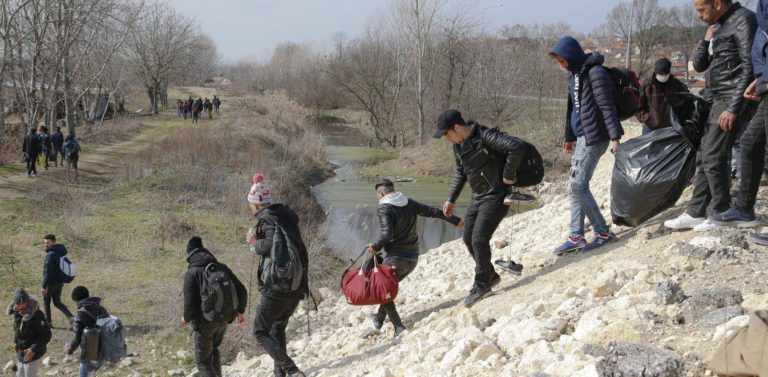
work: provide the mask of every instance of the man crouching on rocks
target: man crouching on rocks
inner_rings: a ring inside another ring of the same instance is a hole
[[[374,186],[379,200],[378,215],[380,223],[381,232],[377,240],[367,246],[370,253],[381,263],[393,266],[398,282],[403,280],[414,270],[418,262],[419,252],[417,225],[417,216],[439,218],[459,227],[463,226],[462,220],[456,216],[446,216],[440,209],[427,206],[408,198],[400,192],[395,191],[394,183],[387,179],[383,179]],[[380,305],[378,311],[371,316],[371,320],[375,329],[380,331],[387,316],[394,327],[394,336],[398,337],[406,328],[402,323],[394,301]],[[384,248],[387,256],[383,258],[376,254]],[[373,259],[371,259],[369,268],[373,268]]]
[[[510,185],[515,183],[517,171],[524,157],[525,145],[518,140],[494,128],[489,128],[476,123],[471,125],[464,121],[460,112],[449,108],[439,116],[437,122],[437,130],[432,137],[437,138],[444,137],[452,143],[456,164],[456,171],[454,181],[450,189],[448,200],[443,204],[443,211],[446,216],[452,216],[456,202],[464,186],[468,181],[473,193],[472,199],[464,220],[466,223],[463,234],[464,241],[475,262],[475,281],[470,293],[463,302],[466,307],[471,307],[491,292],[492,288],[500,283],[501,279],[491,262],[491,254],[490,239],[497,228],[510,209],[503,203]],[[523,266],[510,261],[507,271],[520,276]]]

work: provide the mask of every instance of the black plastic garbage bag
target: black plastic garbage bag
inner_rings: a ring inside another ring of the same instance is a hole
[[[696,151],[706,125],[709,108],[709,104],[698,97],[691,95],[675,95],[670,101],[672,110],[670,116],[673,127],[657,130],[645,135],[631,139],[621,145],[617,150],[611,185],[611,208],[613,223],[618,225],[637,226],[675,204],[693,177],[696,167]]]

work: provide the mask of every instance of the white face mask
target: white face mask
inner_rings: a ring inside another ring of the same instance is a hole
[[[658,81],[662,83],[666,83],[669,80],[670,76],[671,75],[658,75],[658,74],[655,76]]]

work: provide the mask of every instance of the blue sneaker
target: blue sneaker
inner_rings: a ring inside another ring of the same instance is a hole
[[[582,237],[578,237],[571,236],[562,244],[554,250],[554,255],[560,256],[566,253],[583,249],[587,244],[586,240]]]
[[[618,238],[613,232],[609,231],[602,233],[598,234],[594,240],[586,245],[582,250],[582,252],[589,252],[600,247],[618,239]]]
[[[708,221],[721,226],[727,226],[743,228],[750,228],[759,226],[760,222],[756,218],[754,214],[745,213],[739,210],[734,206],[733,206],[724,212],[710,216]]]

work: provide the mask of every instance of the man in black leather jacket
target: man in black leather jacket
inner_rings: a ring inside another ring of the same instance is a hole
[[[379,199],[378,215],[381,229],[380,234],[376,241],[368,245],[368,251],[380,262],[394,267],[397,280],[401,281],[413,271],[418,263],[419,251],[417,227],[417,216],[442,219],[456,226],[461,226],[461,219],[456,216],[445,216],[441,209],[430,207],[408,198],[400,192],[395,191],[394,183],[387,179],[383,179],[375,185],[376,192]],[[382,328],[383,322],[388,316],[394,328],[395,338],[407,329],[402,323],[394,302],[379,305],[379,310],[370,317],[376,331]],[[386,251],[386,257],[382,259],[376,253],[383,249]]]
[[[443,211],[446,216],[452,215],[455,203],[467,181],[473,191],[472,199],[466,215],[463,239],[475,262],[475,283],[464,303],[465,307],[470,307],[490,292],[492,288],[500,283],[500,278],[491,262],[491,253],[490,240],[497,227],[510,210],[503,202],[509,185],[515,184],[517,170],[524,158],[525,146],[519,140],[497,130],[477,124],[468,125],[457,110],[450,109],[443,112],[438,118],[436,131],[433,137],[438,138],[444,137],[452,143],[457,167],[454,180],[449,192],[449,199],[444,203]],[[511,272],[518,274],[522,271],[522,266],[513,262],[509,264]]]
[[[707,95],[713,102],[708,127],[702,139],[697,161],[697,166],[692,197],[686,211],[680,217],[665,222],[665,226],[674,229],[691,229],[704,231],[714,228],[713,224],[706,220],[707,208],[711,205],[713,214],[718,214],[727,210],[730,206],[730,176],[728,166],[728,152],[733,146],[740,131],[750,120],[756,107],[742,96],[753,80],[753,68],[751,58],[751,50],[757,26],[755,13],[730,0],[695,0],[694,2],[699,18],[710,25],[704,39],[700,43],[693,57],[694,68],[699,72],[706,71]]]

